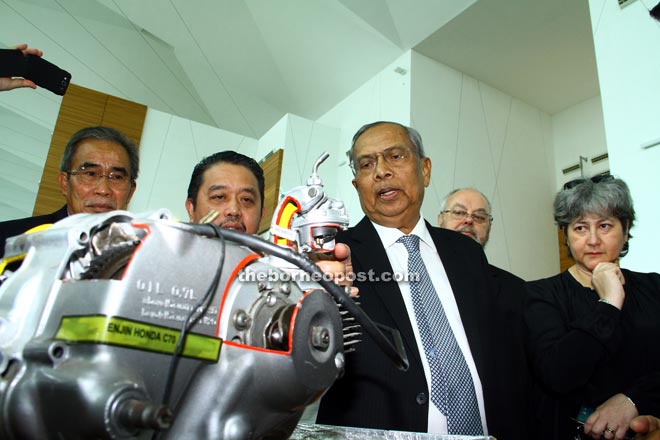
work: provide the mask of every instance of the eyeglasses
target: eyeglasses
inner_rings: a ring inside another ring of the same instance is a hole
[[[395,146],[386,149],[379,153],[359,156],[356,161],[351,160],[350,165],[355,175],[356,174],[364,175],[373,172],[378,162],[378,156],[382,156],[387,164],[395,168],[404,166],[412,155],[418,153],[413,148]]]
[[[478,212],[468,213],[467,211],[458,209],[451,210],[445,210],[441,213],[449,213],[450,217],[454,220],[459,221],[464,221],[468,216],[471,217],[474,222],[478,224],[483,224],[489,221],[492,222],[493,216],[485,212],[476,211]]]
[[[132,180],[129,176],[122,172],[111,172],[107,174],[102,174],[98,169],[87,169],[81,166],[78,170],[66,171],[66,174],[76,176],[81,184],[88,186],[93,186],[98,184],[102,178],[106,178],[109,186],[115,189],[124,190],[128,188]]]
[[[590,181],[596,184],[598,183],[611,181],[614,180],[614,176],[607,174],[598,174],[588,179],[584,178],[575,179],[568,182],[563,185],[563,190],[568,190],[573,188],[583,183]]]

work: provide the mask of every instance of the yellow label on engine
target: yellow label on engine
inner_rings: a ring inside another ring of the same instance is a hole
[[[66,341],[99,343],[127,347],[147,351],[169,354],[173,354],[180,335],[179,330],[116,317],[109,317],[102,315],[93,315],[91,316],[67,316],[63,318],[55,338]],[[210,336],[188,333],[183,347],[180,354],[184,357],[217,362],[222,344],[222,339]]]

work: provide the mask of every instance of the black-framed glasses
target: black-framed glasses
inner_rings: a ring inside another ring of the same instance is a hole
[[[66,171],[66,174],[71,176],[76,176],[80,183],[87,186],[96,186],[104,177],[107,181],[109,186],[115,189],[124,190],[130,186],[132,180],[126,173],[119,171],[115,171],[105,174],[103,174],[99,169],[91,168],[81,167],[77,170]]]
[[[477,211],[470,213],[464,210],[458,209],[454,209],[450,210],[445,210],[441,213],[449,213],[450,217],[454,220],[459,221],[464,221],[468,216],[472,218],[473,222],[479,224],[483,224],[487,222],[492,222],[493,216],[486,212],[482,211]]]
[[[388,165],[396,168],[405,165],[410,157],[411,157],[418,152],[413,148],[397,146],[393,146],[375,154],[368,154],[359,156],[355,161],[351,160],[350,163],[351,168],[356,175],[362,175],[372,173],[376,166],[378,161],[378,156],[382,157]]]
[[[594,183],[606,182],[614,180],[615,177],[610,174],[598,174],[588,178],[583,178],[575,179],[565,183],[563,186],[563,190],[568,190],[573,188],[585,182],[590,181]]]

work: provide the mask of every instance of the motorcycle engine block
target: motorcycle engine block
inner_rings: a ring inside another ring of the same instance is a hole
[[[304,290],[259,252],[228,238],[204,236],[192,225],[175,221],[167,210],[137,215],[124,211],[70,216],[45,230],[9,239],[0,272],[0,439],[47,439],[198,438],[213,439],[286,438],[292,433],[305,407],[320,398],[342,372],[344,365],[342,320],[337,304],[323,288]],[[9,268],[16,262],[22,263],[14,271]]]

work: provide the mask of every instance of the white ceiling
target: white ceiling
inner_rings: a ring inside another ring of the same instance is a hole
[[[466,73],[550,114],[554,114],[569,107],[599,94],[594,47],[587,0],[480,0],[415,47],[416,51]]]
[[[46,58],[72,73],[74,83],[148,105],[153,108],[257,139],[287,112],[315,120],[410,48],[414,49],[543,110],[551,114],[599,94],[587,0],[267,0],[1,0],[0,5],[0,43],[8,46],[22,41],[44,50]]]

